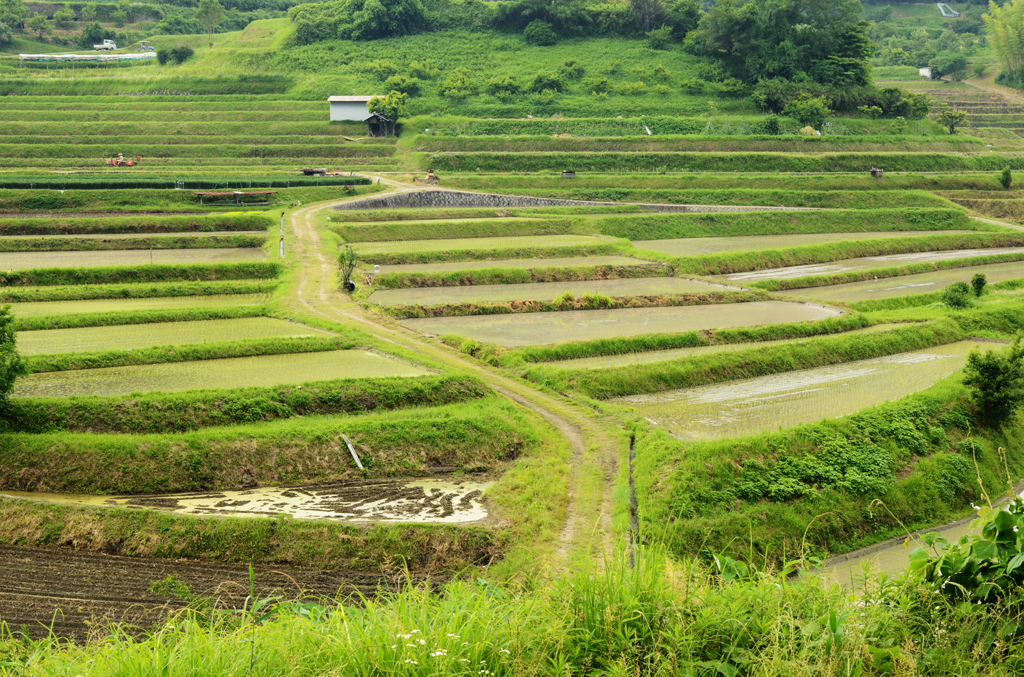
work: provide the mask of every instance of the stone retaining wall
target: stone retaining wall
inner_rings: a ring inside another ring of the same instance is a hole
[[[812,209],[804,208],[761,206],[710,205],[650,204],[586,201],[481,193],[446,190],[424,190],[369,198],[335,205],[334,210],[381,210],[411,208],[451,208],[474,207],[478,208],[575,206],[582,207],[605,206],[636,206],[647,211],[660,212],[687,212],[700,213],[766,211],[799,211]]]

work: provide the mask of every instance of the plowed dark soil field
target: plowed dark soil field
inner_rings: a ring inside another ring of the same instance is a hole
[[[91,634],[104,634],[111,622],[125,623],[140,631],[153,626],[185,605],[180,598],[152,593],[151,585],[172,575],[199,596],[216,598],[222,608],[239,608],[249,593],[249,571],[246,565],[229,565],[187,560],[165,560],[79,553],[72,550],[11,547],[0,546],[0,617],[12,632],[22,631],[33,637],[45,636],[52,630],[54,634],[81,642]],[[404,579],[404,574],[391,577],[373,573],[336,570],[311,570],[285,566],[254,564],[256,597],[281,595],[288,599],[305,598],[349,599],[357,592],[369,596],[384,588],[392,588]],[[412,576],[413,583],[423,582],[424,577]]]

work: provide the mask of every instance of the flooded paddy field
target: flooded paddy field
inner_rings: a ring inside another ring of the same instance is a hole
[[[432,523],[461,523],[478,521],[488,516],[482,496],[495,482],[461,475],[448,478],[343,480],[311,484],[142,496],[118,496],[74,495],[0,491],[2,496],[84,506],[150,509],[193,515],[245,517],[272,517],[283,514],[300,519],[325,519],[364,522],[368,521]]]
[[[695,306],[642,308],[430,318],[404,320],[403,324],[418,331],[431,334],[456,334],[477,340],[506,347],[552,344],[574,341],[631,336],[652,333],[670,333],[787,322],[811,321],[841,315],[841,311],[814,304],[797,304],[775,301]]]
[[[969,282],[973,275],[980,273],[986,276],[990,284],[1024,277],[1024,262],[1007,262],[1009,263],[989,264],[953,269],[822,287],[789,290],[776,293],[781,296],[816,299],[833,302],[852,302],[938,292],[952,282],[958,281]]]
[[[361,255],[468,250],[508,249],[592,245],[607,243],[610,239],[577,235],[544,235],[540,236],[520,236],[398,241],[356,243],[351,246]]]
[[[828,337],[870,334],[910,325],[906,323],[884,323],[861,329],[824,336],[766,341],[753,343],[733,343],[666,350],[582,358],[542,363],[548,366],[570,369],[596,369],[668,361],[683,357],[695,356],[713,353],[734,352],[786,343],[791,344],[802,343]]]
[[[437,273],[494,268],[538,269],[547,268],[563,268],[593,266],[641,266],[660,265],[655,262],[624,256],[608,255],[606,256],[513,259],[497,261],[476,261],[389,265],[381,265],[377,271],[379,274],[392,273]]]
[[[638,413],[678,438],[686,440],[708,440],[746,436],[847,415],[925,389],[961,368],[971,350],[998,348],[1000,344],[989,342],[964,341],[924,350],[832,366],[773,375],[740,381],[653,394],[617,398],[613,401],[632,407]]]
[[[268,257],[263,248],[222,248],[198,249],[164,249],[35,252],[0,252],[0,270],[19,270],[41,268],[97,267],[106,266],[129,266],[151,264],[233,263],[262,261]]]
[[[257,231],[191,231],[120,233],[55,234],[51,235],[14,235],[0,236],[0,242],[7,240],[36,240],[45,241],[49,239],[90,240],[127,240],[145,238],[179,238],[217,236],[256,235],[265,235],[267,231],[261,230]]]
[[[975,249],[911,253],[857,258],[818,264],[802,265],[714,276],[714,278],[737,284],[747,284],[755,281],[772,279],[779,280],[819,275],[830,275],[859,270],[896,267],[905,265],[963,259],[1006,254],[1024,254],[1024,247],[1003,247],[1005,248]],[[1014,264],[1024,271],[1024,261]]]
[[[599,293],[610,297],[671,295],[676,294],[698,294],[719,291],[737,291],[737,288],[694,280],[670,277],[653,277],[601,280],[499,285],[476,285],[449,287],[410,288],[376,291],[369,297],[369,301],[385,306],[408,305],[429,305],[526,300],[550,301],[568,291],[578,297],[586,293]]]
[[[738,251],[752,251],[794,247],[798,246],[836,242],[935,235],[974,232],[957,230],[944,230],[942,231],[900,231],[770,235],[756,236],[712,237],[633,241],[633,245],[639,249],[653,251],[676,257],[693,256]]]
[[[426,369],[372,352],[353,350],[217,359],[189,362],[142,365],[32,374],[19,379],[13,393],[14,397],[34,397],[107,396],[156,391],[172,392],[194,389],[222,389],[252,387],[267,387],[335,379],[420,376],[430,373]]]
[[[284,320],[264,317],[243,318],[103,326],[17,332],[18,351],[26,355],[52,354],[110,350],[126,350],[158,346],[167,346],[263,338],[274,338],[328,335],[327,333]]]
[[[183,308],[204,308],[263,305],[271,299],[271,294],[218,294],[216,295],[125,298],[61,301],[12,303],[12,311],[15,317],[25,318],[72,314],[115,312],[131,312],[147,310],[161,310]]]

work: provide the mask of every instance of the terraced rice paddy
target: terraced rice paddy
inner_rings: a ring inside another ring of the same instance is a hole
[[[1005,248],[979,249],[911,253],[857,258],[819,264],[803,265],[715,276],[716,278],[739,284],[772,279],[779,280],[818,275],[829,275],[858,270],[895,267],[904,265],[973,258],[1005,254],[1024,254],[1024,247],[1007,247]],[[1018,267],[1024,270],[1024,263],[1017,263]]]
[[[262,317],[88,327],[17,332],[18,351],[26,355],[51,354],[109,350],[126,350],[158,346],[183,345],[219,341],[230,341],[261,338],[274,338],[321,335],[326,333],[284,320]]]
[[[60,234],[46,235],[14,235],[0,236],[0,244],[5,240],[38,240],[45,241],[49,239],[109,240],[151,238],[179,238],[221,236],[264,235],[267,231],[173,231],[175,232],[117,233]]]
[[[220,294],[216,295],[134,298],[13,303],[12,310],[15,317],[25,318],[88,313],[131,312],[149,310],[163,310],[183,308],[218,308],[238,306],[253,306],[265,304],[270,298],[270,294]]]
[[[487,237],[433,240],[415,240],[388,242],[373,242],[357,243],[352,246],[360,255],[387,254],[473,250],[492,250],[548,247],[563,247],[601,244],[609,241],[603,238],[575,235],[546,235],[538,236]]]
[[[796,298],[812,298],[829,302],[852,302],[938,292],[951,282],[958,281],[969,282],[972,276],[979,273],[986,275],[990,284],[1024,277],[1024,262],[1005,263],[966,267],[919,274],[823,287],[789,290],[778,295]]]
[[[680,358],[726,352],[735,352],[786,343],[792,344],[818,340],[823,337],[810,337],[812,338],[765,341],[754,343],[733,343],[658,351],[612,355],[558,361],[545,363],[550,366],[568,369],[596,369],[668,361]],[[884,323],[865,328],[843,333],[842,336],[872,334],[908,325],[895,323]]]
[[[795,234],[751,236],[688,238],[657,240],[633,240],[633,245],[639,249],[652,251],[679,257],[738,251],[752,251],[783,248],[822,243],[920,236],[971,232],[969,231],[890,231],[882,232]]]
[[[926,350],[814,369],[773,375],[747,380],[668,392],[619,398],[612,401],[632,407],[637,413],[665,429],[676,437],[687,440],[703,440],[740,437],[846,415],[922,390],[961,368],[971,350],[996,348],[1000,345],[989,342],[963,341]]]
[[[642,266],[659,265],[652,262],[625,256],[608,255],[604,256],[517,259],[497,261],[470,261],[460,262],[403,264],[399,265],[380,265],[376,272],[381,274],[390,273],[441,273],[468,270],[479,270],[498,267],[503,268],[530,269],[608,266],[622,267],[627,266]]]
[[[439,335],[454,334],[506,347],[549,344],[585,340],[631,336],[652,333],[667,333],[788,322],[811,321],[839,315],[841,311],[813,304],[793,304],[775,301],[697,306],[554,312],[414,319],[402,323],[420,332]]]
[[[0,252],[0,270],[19,270],[39,268],[60,268],[143,265],[148,264],[235,263],[261,261],[267,258],[267,254],[262,248],[222,248],[198,249],[173,249],[90,251],[22,252]]]
[[[395,521],[421,523],[467,523],[486,518],[487,512],[482,500],[483,494],[495,482],[460,478],[452,480],[432,479],[395,479],[340,481],[312,484],[181,494],[164,494],[156,496],[116,497],[0,491],[0,495],[69,505],[119,507],[129,509],[154,509],[182,514],[245,517],[274,517],[282,514],[301,519],[325,519],[358,522],[375,521],[384,522]]]
[[[552,300],[568,291],[578,297],[586,293],[598,293],[611,297],[642,296],[655,296],[677,294],[699,294],[720,291],[736,290],[736,288],[694,280],[670,277],[653,277],[604,280],[502,285],[479,285],[452,287],[415,288],[377,291],[370,296],[369,301],[385,306],[408,305],[431,305],[482,302],[497,302],[521,300]]]
[[[61,397],[99,395],[121,395],[139,392],[163,391],[170,392],[197,389],[218,389],[274,386],[337,379],[402,376],[409,377],[428,374],[425,369],[371,352],[350,350],[326,352],[219,359],[191,362],[146,365],[31,374],[19,380],[13,393],[14,397]]]

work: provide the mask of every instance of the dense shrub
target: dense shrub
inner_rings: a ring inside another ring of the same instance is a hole
[[[533,92],[540,92],[547,90],[558,92],[563,92],[566,88],[566,84],[561,75],[552,73],[542,73],[536,74],[529,86],[529,90]]]
[[[384,82],[384,87],[390,91],[397,91],[401,93],[413,96],[419,94],[421,85],[418,79],[409,77],[402,75],[393,75]]]
[[[533,21],[524,29],[523,36],[527,43],[537,46],[549,46],[554,45],[557,41],[557,36],[550,24],[538,19]]]
[[[1000,423],[1007,420],[1024,402],[1024,344],[1019,336],[1007,350],[979,352],[970,352],[964,370],[964,382],[971,390],[972,398],[985,418],[992,423]]]
[[[971,287],[965,282],[954,282],[949,285],[943,290],[942,295],[943,302],[950,307],[955,308],[964,308],[970,305],[970,298],[972,291]]]

